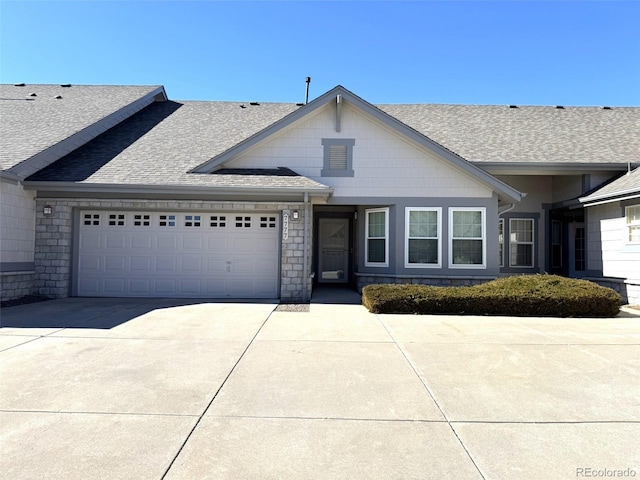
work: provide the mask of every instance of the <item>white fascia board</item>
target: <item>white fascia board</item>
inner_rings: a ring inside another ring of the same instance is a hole
[[[475,161],[470,163],[490,174],[509,175],[573,175],[587,173],[597,171],[625,171],[629,168],[627,163],[569,163],[547,162],[491,162]]]
[[[60,192],[110,193],[114,194],[121,193],[125,194],[130,193],[165,194],[222,194],[263,195],[267,194],[280,195],[297,195],[307,193],[317,196],[329,196],[333,193],[333,189],[329,187],[306,188],[262,187],[220,187],[189,185],[154,185],[132,184],[116,184],[61,182],[45,182],[31,181],[23,183],[25,190]]]
[[[25,178],[42,169],[97,137],[98,136],[141,110],[155,101],[167,99],[164,87],[160,86],[137,100],[123,107],[90,125],[18,164],[11,168],[11,172]]]
[[[637,188],[624,191],[600,195],[593,195],[579,198],[579,202],[587,206],[592,206],[614,202],[633,199],[636,198],[640,198],[640,192]]]

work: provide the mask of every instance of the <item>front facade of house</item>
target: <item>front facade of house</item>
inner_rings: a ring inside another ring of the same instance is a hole
[[[34,168],[33,151],[16,157],[2,175],[2,257],[3,300],[28,293],[56,296],[106,296],[220,298],[277,298],[288,302],[307,301],[316,285],[342,284],[360,288],[366,284],[386,282],[469,285],[507,274],[553,271],[572,276],[603,277],[589,250],[588,214],[577,199],[626,169],[629,155],[626,151],[615,161],[584,163],[560,162],[526,161],[518,156],[521,143],[503,133],[513,127],[494,127],[502,133],[494,141],[460,121],[476,117],[479,126],[487,123],[479,114],[512,122],[542,122],[523,109],[453,111],[435,106],[430,110],[415,106],[374,106],[339,86],[306,105],[226,102],[171,102],[158,87],[148,87],[96,119],[86,113],[84,123],[47,140],[50,157]],[[71,101],[101,100],[99,90],[66,86],[65,95]],[[52,146],[65,141],[75,130],[84,132],[73,147],[51,153]],[[4,97],[19,98],[25,91],[23,86],[4,86]],[[623,112],[630,129],[640,112]],[[15,144],[29,139],[16,139],[2,148],[20,151]],[[53,116],[61,102],[42,109]],[[55,92],[54,86],[33,86],[34,90]],[[34,114],[12,111],[18,117]],[[423,125],[428,117],[434,125]]]

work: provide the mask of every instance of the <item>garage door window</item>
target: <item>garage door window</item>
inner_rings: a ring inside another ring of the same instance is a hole
[[[111,226],[125,226],[125,215],[123,214],[109,214],[109,218],[108,225]]]
[[[199,215],[186,215],[185,218],[185,227],[200,227],[201,225],[201,216]]]
[[[236,228],[251,228],[251,217],[247,216],[244,217],[240,216],[236,216],[236,222],[235,224]]]
[[[151,225],[150,216],[151,215],[139,214],[134,214],[134,218],[133,225],[136,226],[149,226]]]
[[[214,215],[210,216],[210,227],[215,228],[222,228],[226,227],[226,216],[223,216]]]
[[[260,228],[275,228],[276,226],[276,217],[260,217]]]
[[[176,216],[174,215],[161,215],[163,214],[159,215],[159,226],[162,227],[175,227],[176,225]]]
[[[99,226],[100,224],[100,214],[85,214],[83,224],[86,226]]]

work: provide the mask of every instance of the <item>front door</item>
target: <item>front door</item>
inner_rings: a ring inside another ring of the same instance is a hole
[[[319,218],[318,242],[319,244],[318,264],[319,276],[318,281],[321,283],[347,283],[349,280],[349,218]]]

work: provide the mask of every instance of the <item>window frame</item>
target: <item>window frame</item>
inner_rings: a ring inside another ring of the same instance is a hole
[[[323,167],[321,171],[321,177],[354,177],[353,162],[353,148],[355,144],[355,139],[322,138],[321,142],[323,146]],[[346,169],[334,169],[330,168],[330,146],[342,146],[346,147]]]
[[[389,267],[389,207],[365,209],[365,230],[364,261],[366,267]],[[374,213],[379,213],[384,212],[385,224],[385,233],[384,237],[370,237],[369,234],[369,214]],[[369,240],[374,239],[380,239],[383,238],[385,241],[385,262],[371,262],[368,260],[369,256]]]
[[[498,218],[498,249],[499,267],[504,269],[504,234],[505,232],[504,227],[505,225],[504,218]]]
[[[486,207],[449,207],[448,212],[448,237],[449,235],[448,244],[449,249],[448,260],[448,267],[452,269],[487,269],[487,241],[486,226],[487,220],[486,211]],[[454,228],[453,218],[455,212],[464,212],[466,211],[481,212],[481,237],[464,237],[454,238],[453,232]],[[454,263],[453,252],[453,245],[455,240],[480,240],[482,243],[482,264],[462,264]]]
[[[630,217],[629,210],[637,209],[640,216],[640,205],[631,205],[629,206],[625,206],[625,222],[624,226],[625,236],[625,244],[636,245],[640,244],[640,240],[631,240],[631,229],[634,227],[640,227],[640,220],[634,223],[629,222]]]
[[[405,247],[404,264],[405,268],[442,268],[442,207],[405,207]],[[415,211],[426,212],[435,212],[437,217],[437,237],[410,237],[410,214]],[[409,263],[409,256],[410,252],[409,247],[410,239],[429,240],[437,239],[437,263]]]
[[[514,217],[509,219],[509,268],[524,269],[535,268],[535,243],[536,239],[535,226],[535,222],[533,218]],[[512,248],[518,245],[531,245],[531,265],[515,265],[512,263],[513,253]],[[513,221],[525,221],[531,223],[531,242],[517,241],[512,240],[514,232],[513,225]]]

